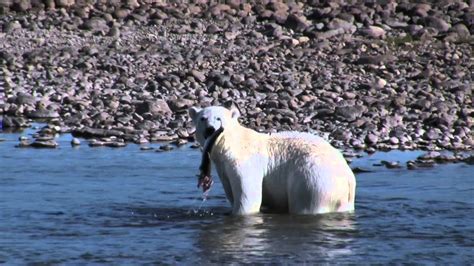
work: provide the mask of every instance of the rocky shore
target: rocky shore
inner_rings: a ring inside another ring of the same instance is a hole
[[[46,119],[50,122],[40,140],[48,144],[48,135],[57,132],[71,132],[76,136],[100,139],[114,139],[119,148],[127,142],[172,141],[181,144],[192,138],[193,129],[186,110],[191,106],[221,105],[233,101],[241,108],[243,124],[263,132],[290,130],[313,131],[327,136],[336,147],[368,150],[412,149],[470,151],[473,146],[473,89],[474,1],[426,1],[422,3],[407,1],[306,1],[295,3],[279,1],[192,1],[196,4],[184,4],[180,1],[11,0],[0,3],[0,87],[5,93],[0,108],[4,127],[26,127],[30,119]]]

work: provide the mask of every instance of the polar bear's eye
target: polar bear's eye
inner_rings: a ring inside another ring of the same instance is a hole
[[[219,118],[216,118],[217,121],[221,121],[221,118],[217,117]]]

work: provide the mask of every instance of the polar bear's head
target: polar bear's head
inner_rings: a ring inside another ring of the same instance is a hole
[[[189,114],[192,119],[194,124],[196,128],[196,138],[202,147],[203,146],[207,138],[211,136],[214,132],[222,126],[224,129],[230,129],[238,123],[238,118],[240,114],[239,110],[234,106],[233,106],[228,109],[224,107],[216,106],[211,106],[205,108],[191,107],[189,110]]]

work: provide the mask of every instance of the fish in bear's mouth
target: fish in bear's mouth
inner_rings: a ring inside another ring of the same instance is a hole
[[[224,130],[222,126],[217,130],[213,129],[215,128],[210,127],[205,130],[204,135],[206,142],[203,148],[203,150],[200,168],[200,173],[198,176],[198,188],[202,187],[204,193],[209,190],[213,183],[211,176],[211,161],[210,154],[214,145],[214,143],[219,136]]]

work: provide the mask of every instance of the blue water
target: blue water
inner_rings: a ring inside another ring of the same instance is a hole
[[[301,216],[264,214],[245,217],[228,216],[230,209],[218,178],[205,202],[196,186],[196,176],[200,158],[199,150],[194,150],[187,146],[168,152],[141,151],[138,145],[131,144],[124,148],[90,148],[84,139],[82,146],[73,148],[68,144],[72,137],[64,134],[57,139],[60,145],[57,149],[28,149],[14,148],[19,136],[35,132],[30,129],[22,133],[0,133],[0,138],[7,139],[0,143],[0,263],[13,264],[36,263],[81,264],[115,264],[250,263],[412,263],[473,264],[474,257],[474,167],[463,163],[444,165],[438,165],[433,168],[416,170],[394,169],[372,166],[382,160],[406,160],[415,158],[422,152],[400,152],[378,153],[355,160],[352,165],[365,167],[374,171],[357,175],[356,213]]]

